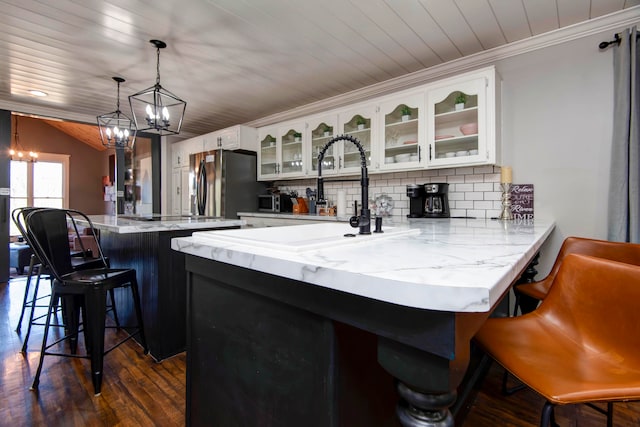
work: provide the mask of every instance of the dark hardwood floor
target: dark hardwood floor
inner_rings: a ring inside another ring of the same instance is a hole
[[[35,327],[29,342],[27,355],[21,354],[22,336],[14,332],[19,315],[24,289],[24,279],[13,279],[8,283],[0,283],[0,426],[184,426],[185,390],[185,353],[157,363],[151,357],[143,355],[141,347],[130,340],[105,357],[104,377],[101,396],[94,396],[90,377],[88,360],[53,357],[46,357],[38,393],[28,390],[37,365],[43,327]],[[524,390],[508,397],[500,394],[501,368],[493,364],[468,412],[463,427],[489,427],[500,426],[529,427],[538,425],[543,399],[530,390]],[[596,427],[606,425],[604,416],[584,405],[559,407],[556,411],[557,422],[562,426]],[[640,426],[640,402],[615,404],[614,426]],[[24,322],[22,335],[27,326]]]

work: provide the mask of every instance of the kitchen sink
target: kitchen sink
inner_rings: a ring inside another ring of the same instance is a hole
[[[368,235],[358,235],[358,228],[353,228],[345,223],[328,223],[326,224],[314,224],[280,227],[275,227],[197,232],[192,235],[197,240],[201,239],[210,242],[221,242],[254,246],[288,252],[300,252],[318,249],[327,249],[347,245],[372,242],[401,235],[419,234],[419,230],[401,227],[383,227],[383,233],[372,233]]]

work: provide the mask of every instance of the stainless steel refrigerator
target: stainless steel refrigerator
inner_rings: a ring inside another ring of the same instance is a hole
[[[190,202],[191,214],[212,217],[237,218],[237,212],[256,212],[258,207],[258,195],[265,192],[266,184],[257,181],[257,158],[255,153],[216,150],[190,155],[191,198]]]

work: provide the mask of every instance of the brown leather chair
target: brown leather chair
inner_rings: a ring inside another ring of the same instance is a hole
[[[544,299],[547,294],[564,258],[570,253],[586,255],[632,264],[636,265],[640,265],[640,244],[615,242],[575,237],[567,237],[563,243],[558,254],[555,262],[550,272],[547,277],[539,281],[531,283],[521,284],[514,287],[514,292],[516,297],[514,315],[517,315],[518,307],[523,314],[532,310],[538,302]],[[529,298],[534,300],[535,305],[528,304],[528,308],[523,303],[523,299]]]
[[[640,400],[640,335],[637,330],[640,323],[640,311],[637,306],[640,299],[640,266],[582,255],[568,254],[564,258],[546,297],[536,310],[518,317],[489,318],[475,336],[477,343],[493,358],[518,379],[547,399],[542,412],[541,426],[548,426],[553,419],[554,405],[601,402],[606,402],[608,407],[608,426],[612,425],[612,401]]]

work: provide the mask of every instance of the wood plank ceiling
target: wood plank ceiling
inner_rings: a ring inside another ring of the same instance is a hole
[[[183,131],[185,136],[198,135],[284,111],[510,43],[630,8],[639,9],[640,0],[322,0],[138,0],[1,0],[0,8],[0,108],[27,113],[93,123],[96,115],[115,110],[116,89],[111,77],[120,76],[127,80],[122,86],[121,109],[128,108],[127,95],[150,86],[155,82],[156,53],[149,39],[161,39],[169,45],[160,54],[161,85],[188,102]],[[48,96],[41,99],[28,94],[31,89],[43,90]]]

